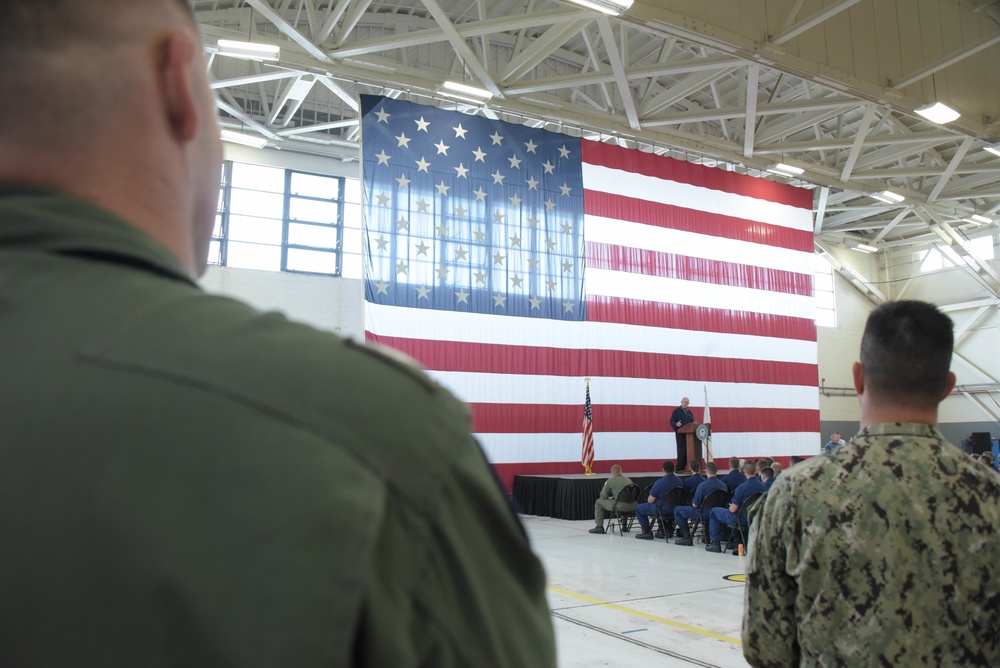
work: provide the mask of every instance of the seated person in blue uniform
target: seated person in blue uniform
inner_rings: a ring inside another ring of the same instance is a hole
[[[639,504],[635,509],[635,514],[642,530],[635,538],[646,540],[653,540],[653,535],[650,529],[649,517],[656,517],[664,496],[672,489],[682,487],[683,483],[679,477],[674,474],[674,463],[666,460],[661,467],[665,474],[653,485],[646,503]],[[672,516],[673,507],[662,506],[661,511],[664,516]]]
[[[701,461],[695,460],[689,464],[690,475],[683,479],[683,486],[684,490],[683,501],[684,505],[690,505],[691,500],[694,496],[699,485],[705,481],[705,477],[700,473],[701,469]],[[665,528],[661,521],[659,529],[654,534],[655,538],[665,538],[664,532]]]
[[[705,481],[705,477],[701,473],[701,461],[695,460],[689,464],[690,475],[682,481],[685,492],[685,498],[691,498],[701,483]]]
[[[705,465],[708,477],[698,485],[691,506],[679,506],[674,509],[675,520],[680,536],[674,544],[692,546],[693,540],[689,533],[688,521],[696,518],[700,511],[702,522],[709,522],[709,511],[699,510],[702,504],[709,494],[717,490],[727,490],[726,486],[717,475],[718,467],[714,462],[710,462]]]
[[[762,468],[760,472],[760,479],[764,484],[766,489],[769,490],[775,480],[773,467],[767,466]]]
[[[732,456],[729,460],[729,465],[730,471],[721,479],[731,494],[739,485],[746,481],[747,478],[740,469],[740,461],[738,457]]]
[[[825,444],[823,449],[827,454],[837,447],[844,445],[846,445],[846,441],[842,439],[839,432],[833,432],[830,436],[830,440]]]
[[[729,508],[715,508],[711,510],[709,521],[710,544],[706,546],[706,551],[718,553],[722,552],[721,543],[724,528],[733,524],[737,518],[737,513],[750,496],[767,491],[764,483],[755,477],[756,471],[756,463],[752,460],[745,460],[743,471],[747,480],[739,486],[734,493]],[[740,516],[741,525],[748,526],[745,517]]]

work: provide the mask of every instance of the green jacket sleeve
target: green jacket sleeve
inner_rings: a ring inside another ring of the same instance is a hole
[[[797,584],[788,567],[790,556],[794,562],[796,523],[791,496],[794,487],[777,481],[765,496],[752,522],[748,544],[747,579],[742,636],[744,656],[751,665],[757,667],[781,667],[799,665],[799,652],[795,611]]]
[[[470,666],[513,668],[555,666],[554,635],[545,596],[545,576],[514,513],[509,509],[479,450],[473,444],[448,473],[436,498],[428,498],[423,506],[415,509],[386,502],[366,604],[358,635],[357,666],[372,668],[415,666],[430,668],[466,668]]]

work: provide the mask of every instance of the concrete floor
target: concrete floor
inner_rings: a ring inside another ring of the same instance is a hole
[[[587,531],[594,526],[592,521],[571,521],[524,515],[522,519],[534,548],[544,562],[548,577],[548,598],[556,631],[560,668],[576,668],[656,666],[748,666],[741,652],[740,631],[743,613],[745,557],[708,553],[700,542],[689,548],[662,541],[641,541],[634,538],[637,528],[623,537],[618,534],[592,535]]]

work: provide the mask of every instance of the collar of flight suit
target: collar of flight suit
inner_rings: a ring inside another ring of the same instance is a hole
[[[0,251],[37,252],[78,257],[127,265],[197,285],[179,260],[161,243],[121,218],[84,201],[52,189],[26,185],[2,184],[0,188]]]

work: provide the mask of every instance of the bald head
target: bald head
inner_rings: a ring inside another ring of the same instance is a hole
[[[0,182],[30,184],[59,190],[112,213],[160,241],[194,276],[204,270],[217,202],[222,152],[213,96],[209,86],[199,31],[186,0],[0,0],[0,152]]]

